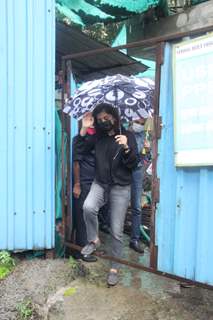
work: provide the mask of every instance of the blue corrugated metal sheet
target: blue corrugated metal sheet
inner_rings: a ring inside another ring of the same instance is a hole
[[[73,165],[73,150],[72,145],[73,139],[78,133],[78,121],[72,117],[70,117],[70,160]],[[72,74],[70,76],[70,80],[71,96],[74,94],[77,88],[77,84]],[[70,175],[71,175],[70,179],[71,187],[71,194],[73,194],[73,188],[72,190],[73,182],[73,168],[71,165],[71,170]],[[71,204],[71,214],[73,210],[73,200],[71,196],[70,202],[71,200],[70,206]],[[72,217],[70,217],[70,221],[72,221]],[[71,227],[72,229],[72,226]]]
[[[156,239],[158,247],[158,269],[167,272],[187,278],[213,285],[213,234],[212,230],[213,222],[212,196],[213,192],[213,167],[185,168],[175,168],[174,163],[173,108],[172,95],[172,66],[171,62],[172,56],[170,44],[167,44],[165,52],[165,59],[162,68],[160,103],[160,112],[163,124],[162,137],[159,144],[158,175],[160,179],[160,203],[158,206],[156,216]]]
[[[54,83],[55,33],[54,0],[21,0],[17,1],[11,0],[2,0],[0,14],[0,101],[1,107],[0,144],[0,249],[13,249],[51,248],[54,244]]]

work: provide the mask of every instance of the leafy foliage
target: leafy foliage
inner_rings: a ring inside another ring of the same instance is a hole
[[[96,40],[106,44],[111,45],[117,34],[122,25],[121,23],[113,23],[105,25],[102,23],[98,23],[86,28],[85,29],[84,27],[83,32],[92,38]]]
[[[69,258],[69,265],[71,268],[71,269],[75,271],[78,270],[78,264],[75,259],[71,256]]]
[[[17,319],[22,320],[26,320],[30,319],[33,314],[33,305],[31,300],[24,300],[24,301],[18,304],[16,308],[18,312],[18,316],[19,318]]]
[[[6,266],[11,266],[11,267],[15,266],[15,262],[13,258],[11,257],[9,252],[7,251],[0,251],[0,264]]]
[[[0,279],[3,279],[12,271],[15,266],[15,262],[13,258],[11,257],[9,252],[5,251],[0,251]]]

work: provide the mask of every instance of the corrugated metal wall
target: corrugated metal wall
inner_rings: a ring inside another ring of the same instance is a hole
[[[0,136],[0,248],[12,250],[18,249],[51,248],[54,244],[54,77],[55,55],[55,12],[53,0],[2,0],[0,12],[0,106],[1,113]]]
[[[167,44],[165,52],[165,58],[162,70],[160,104],[160,112],[163,124],[162,137],[159,143],[158,175],[160,179],[160,203],[158,206],[156,216],[156,237],[158,248],[158,269],[167,272],[187,278],[213,285],[213,208],[212,204],[213,186],[213,167],[185,168],[176,169],[174,165],[174,154],[173,113],[172,90],[172,55],[171,46]]]

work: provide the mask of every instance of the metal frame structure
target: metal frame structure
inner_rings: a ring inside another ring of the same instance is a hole
[[[173,41],[190,36],[198,36],[207,32],[213,31],[213,25],[208,27],[198,29],[186,32],[182,32],[135,42],[111,48],[110,47],[87,51],[65,56],[63,58],[62,66],[63,76],[62,105],[64,105],[65,81],[71,71],[71,65],[72,59],[104,53],[118,50],[138,47],[142,48],[146,48],[155,46],[156,50],[156,63],[155,86],[154,113],[154,121],[153,144],[152,148],[153,153],[152,168],[153,172],[152,179],[152,202],[151,225],[150,261],[150,267],[146,267],[137,263],[132,263],[126,260],[116,258],[109,256],[96,254],[105,259],[113,260],[132,267],[149,272],[153,273],[173,279],[209,289],[213,289],[213,286],[163,272],[157,270],[157,247],[155,244],[155,221],[156,205],[159,201],[159,192],[160,182],[157,176],[158,141],[161,136],[161,119],[159,115],[160,79],[161,79],[161,65],[163,64],[164,48],[165,41]],[[64,229],[64,245],[70,248],[79,250],[81,248],[70,242],[68,235],[72,230],[66,230],[67,215],[65,207],[67,207],[67,211],[71,214],[69,205],[70,201],[66,200],[71,198],[70,189],[70,162],[68,165],[66,185],[65,184],[64,159],[64,147],[63,140],[65,129],[65,117],[63,114],[62,119],[62,206],[63,210],[62,214],[62,218]],[[68,149],[70,149],[70,139],[68,142]],[[68,155],[70,154],[70,151],[68,150]]]

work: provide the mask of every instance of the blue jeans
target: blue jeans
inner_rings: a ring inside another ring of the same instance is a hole
[[[141,214],[141,201],[143,189],[143,184],[142,186],[143,180],[143,167],[140,167],[135,170],[134,170],[132,174],[131,195],[131,207],[132,213],[131,218],[132,216],[131,236],[131,241],[138,241],[140,237]]]
[[[122,242],[124,223],[126,214],[130,199],[130,186],[123,186],[115,185],[110,187],[108,197],[108,201],[110,216],[110,231],[112,239],[111,255],[115,257],[121,258],[122,253],[123,241]],[[85,224],[86,222],[87,238],[88,242],[93,241],[98,238],[98,213],[100,208],[104,205],[106,200],[104,188],[97,183],[93,182],[89,193],[83,205]],[[112,261],[112,268],[118,269],[118,263]]]

